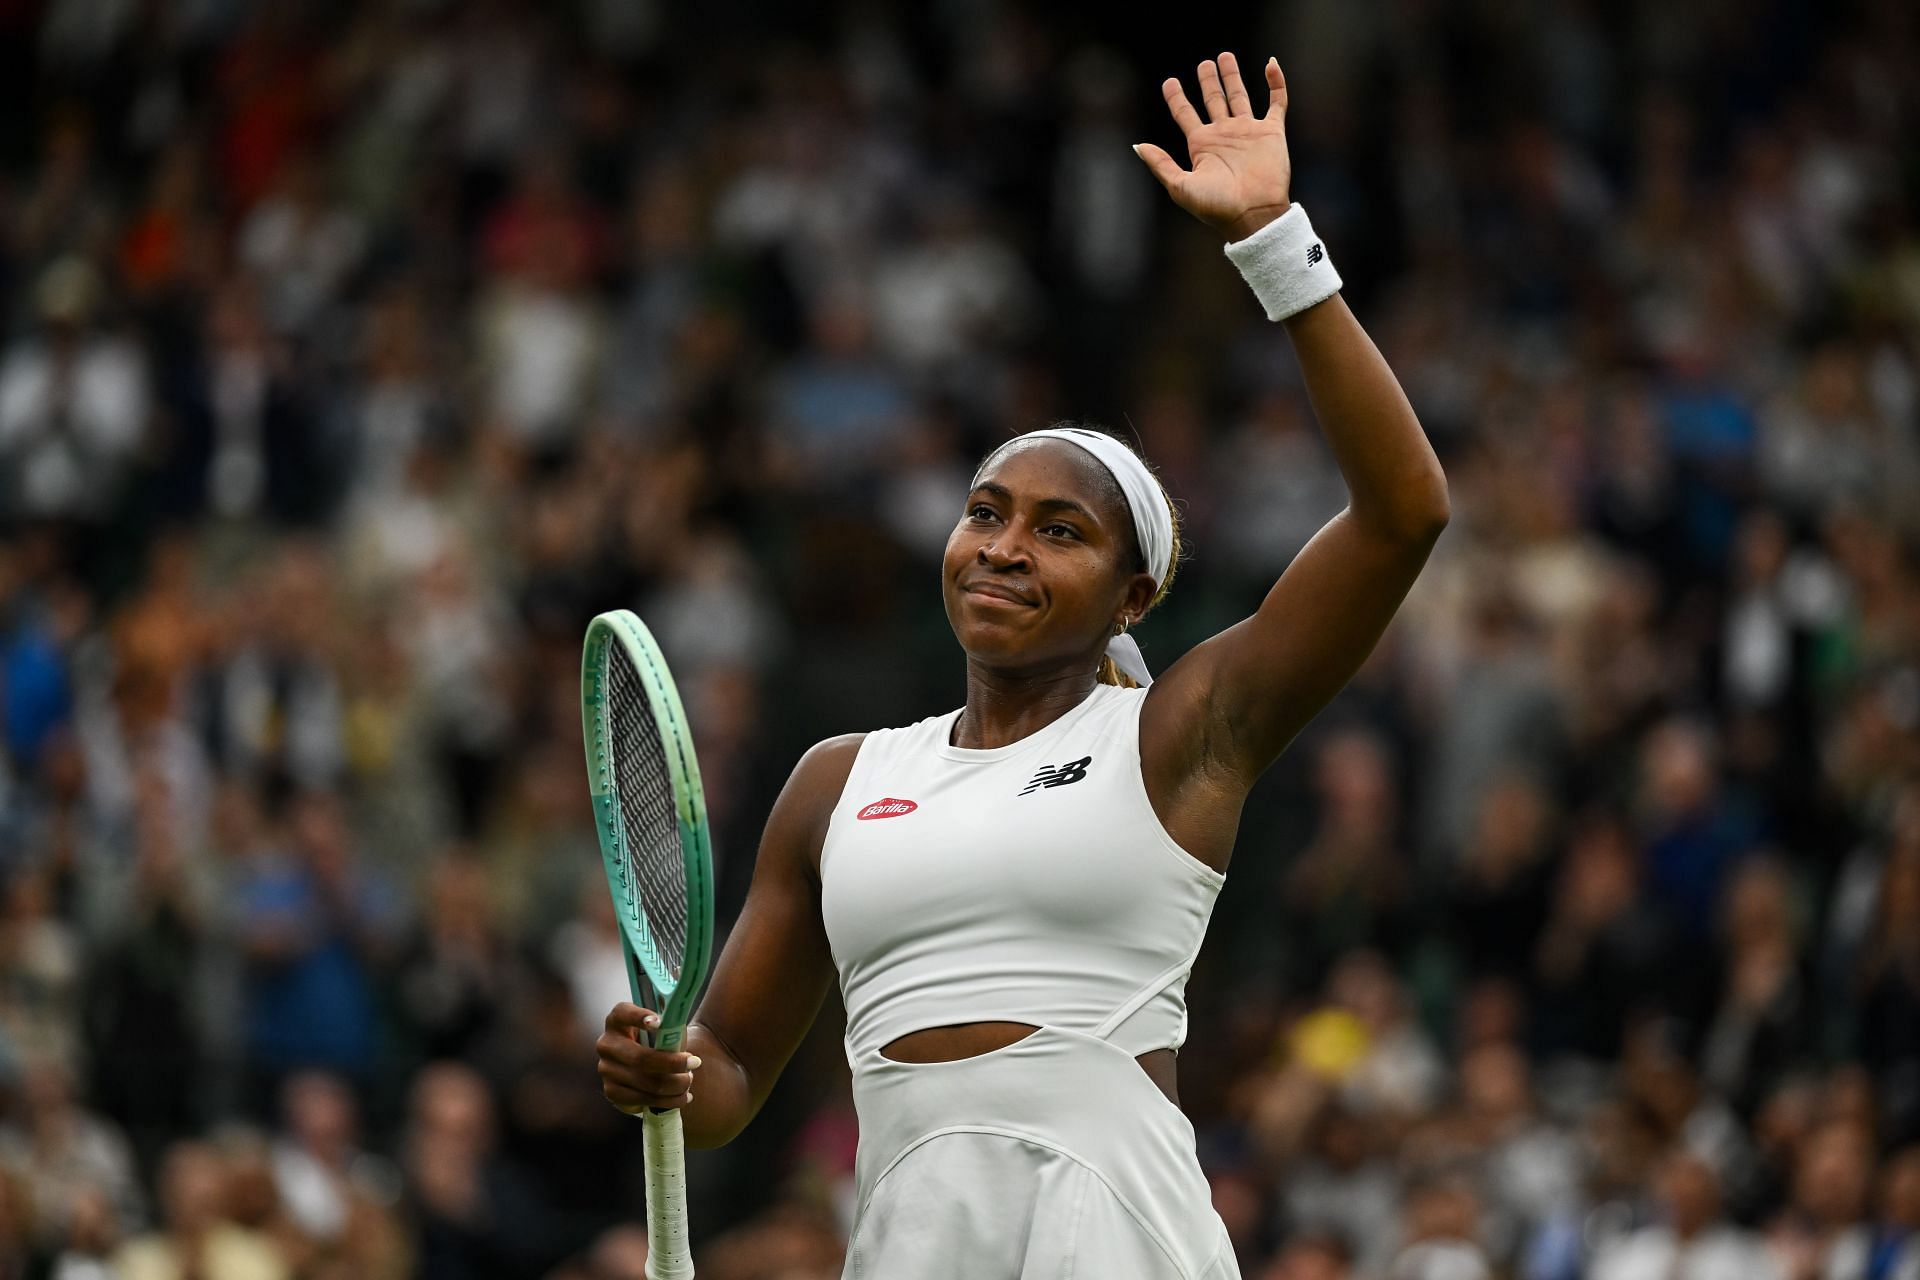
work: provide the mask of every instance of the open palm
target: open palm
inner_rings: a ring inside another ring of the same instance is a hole
[[[1140,144],[1134,149],[1178,204],[1198,218],[1240,240],[1284,213],[1288,207],[1291,169],[1284,129],[1287,95],[1285,79],[1275,59],[1264,66],[1270,102],[1264,116],[1255,114],[1234,54],[1224,51],[1217,59],[1200,62],[1197,74],[1208,121],[1202,121],[1177,78],[1169,78],[1161,85],[1171,115],[1185,136],[1192,168],[1184,169],[1163,149],[1152,144]]]

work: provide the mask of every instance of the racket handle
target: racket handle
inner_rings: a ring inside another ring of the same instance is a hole
[[[689,1248],[682,1118],[678,1110],[659,1112],[649,1110],[643,1114],[647,1209],[648,1253],[646,1272],[647,1280],[691,1280],[695,1273]]]

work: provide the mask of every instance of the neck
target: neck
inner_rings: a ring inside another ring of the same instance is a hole
[[[1037,732],[1084,701],[1097,684],[1095,668],[1083,663],[1039,674],[1014,674],[987,668],[970,658],[966,705],[952,732],[952,745],[969,749],[990,749],[1004,746]]]

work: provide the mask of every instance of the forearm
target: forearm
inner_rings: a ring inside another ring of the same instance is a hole
[[[1271,57],[1262,69],[1269,96],[1266,112],[1257,114],[1234,55],[1225,51],[1197,68],[1207,118],[1204,124],[1175,78],[1161,86],[1173,119],[1185,136],[1193,167],[1184,170],[1158,146],[1142,143],[1134,149],[1180,206],[1221,232],[1229,241],[1227,253],[1249,283],[1270,319],[1285,321],[1303,369],[1310,399],[1350,491],[1349,523],[1398,545],[1429,545],[1449,515],[1444,475],[1395,376],[1338,294],[1341,281],[1303,209],[1291,200],[1292,167],[1284,127],[1288,99],[1286,80]]]
[[[1308,395],[1327,442],[1349,488],[1351,519],[1395,539],[1430,540],[1448,521],[1449,503],[1445,477],[1437,458],[1391,368],[1338,294],[1284,321],[1300,363]]]
[[[682,1049],[701,1058],[701,1065],[693,1076],[692,1101],[680,1108],[683,1121],[685,1145],[694,1149],[720,1147],[738,1135],[760,1108],[746,1070],[722,1039],[708,1028],[696,1022],[689,1024]]]

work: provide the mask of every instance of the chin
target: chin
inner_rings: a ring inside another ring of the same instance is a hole
[[[985,668],[1014,677],[1042,674],[1072,662],[1071,654],[1037,645],[1031,636],[1010,634],[1007,629],[988,626],[977,626],[955,633],[968,660]]]
[[[950,619],[951,629],[963,652],[971,659],[996,668],[1016,668],[1030,665],[1034,660],[1032,638],[1025,631],[992,618],[964,616]]]
[[[953,627],[955,637],[963,651],[970,657],[994,665],[1016,665],[1025,659],[1027,646],[1021,638],[1011,633],[1008,627],[970,622]]]

